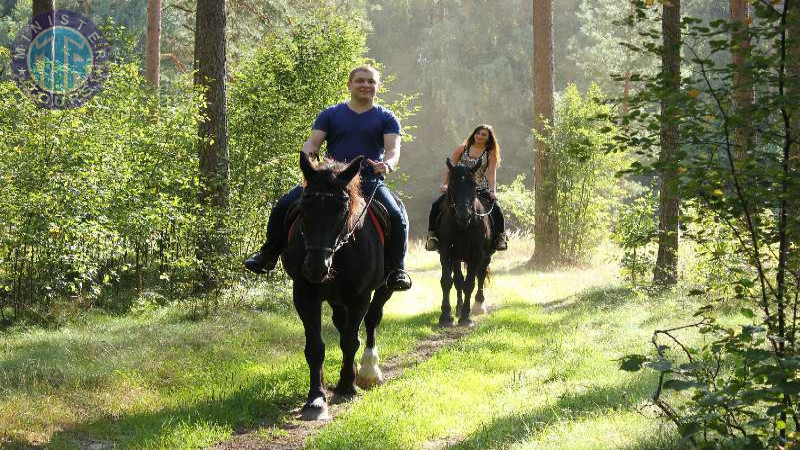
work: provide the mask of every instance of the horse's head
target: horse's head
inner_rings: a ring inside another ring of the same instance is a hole
[[[462,227],[468,226],[474,217],[475,211],[474,207],[477,196],[476,191],[477,185],[475,179],[475,173],[479,167],[478,165],[473,169],[460,165],[453,165],[448,157],[446,163],[449,170],[448,184],[446,196],[446,202],[454,208],[457,224]]]
[[[327,163],[316,169],[305,153],[300,152],[300,166],[306,182],[301,202],[303,237],[306,251],[302,269],[303,276],[311,283],[320,283],[328,277],[331,267],[333,255],[343,238],[354,225],[352,219],[354,210],[364,207],[360,192],[360,183],[359,170],[363,157],[359,156],[348,165],[333,163]]]

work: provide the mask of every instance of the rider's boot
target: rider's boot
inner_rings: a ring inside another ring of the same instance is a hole
[[[439,243],[438,238],[435,231],[429,230],[427,236],[425,247],[426,251],[438,251],[439,247]]]
[[[267,241],[261,248],[261,249],[248,257],[244,262],[245,268],[250,271],[259,274],[264,274],[272,270],[276,267],[281,251],[274,242]]]
[[[402,268],[398,268],[390,272],[387,276],[386,285],[390,290],[395,291],[404,291],[410,289],[412,286],[412,282],[410,277],[406,270]]]
[[[507,250],[508,246],[507,240],[507,236],[505,232],[503,232],[498,234],[495,245],[495,250],[500,251],[502,251]]]

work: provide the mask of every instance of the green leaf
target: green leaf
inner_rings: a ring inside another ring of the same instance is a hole
[[[625,371],[632,372],[636,372],[642,369],[642,364],[648,360],[645,356],[638,354],[630,354],[632,355],[627,355],[617,361],[620,361],[620,369]]]
[[[698,388],[703,387],[706,385],[699,382],[686,380],[672,379],[666,381],[663,385],[664,389],[669,389],[677,391],[681,391],[693,388]]]
[[[672,362],[662,358],[648,363],[647,362],[646,366],[652,369],[656,370],[660,372],[666,372],[671,371],[672,366]]]
[[[682,437],[687,438],[695,434],[701,430],[700,424],[696,422],[690,422],[686,423],[683,423],[678,426],[678,430]]]

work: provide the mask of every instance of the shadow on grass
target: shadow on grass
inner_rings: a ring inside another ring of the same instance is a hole
[[[653,382],[647,378],[642,378],[633,385],[611,386],[595,388],[579,394],[567,394],[562,396],[555,402],[546,406],[522,413],[515,413],[500,417],[485,425],[462,441],[447,448],[454,449],[508,448],[512,443],[525,442],[526,438],[532,437],[553,425],[560,424],[567,420],[572,421],[591,418],[620,408],[631,409],[647,397],[645,392]],[[678,443],[677,439],[673,442],[661,439],[657,442],[641,443],[641,446],[623,447],[633,449],[652,449],[677,448]],[[576,434],[575,439],[580,440],[581,436]]]
[[[551,427],[568,422],[587,420],[620,410],[631,411],[649,399],[656,383],[655,373],[636,377],[622,384],[608,386],[604,385],[585,388],[579,392],[568,391],[545,406],[524,412],[517,412],[497,418],[479,429],[460,442],[453,444],[447,448],[460,449],[506,448],[514,444],[529,439]],[[576,295],[543,304],[533,305],[520,302],[508,305],[501,311],[502,319],[494,326],[518,334],[521,340],[547,341],[550,328],[569,327],[584,321],[596,310],[614,315],[636,300],[633,290],[622,287],[593,288]],[[649,436],[631,444],[620,444],[619,448],[634,450],[683,448],[677,433],[665,432],[656,436]],[[478,331],[471,339],[476,341],[474,348],[486,348],[494,352],[513,351],[514,345],[494,342],[480,342],[481,333],[491,333],[491,326]],[[556,366],[554,374],[539,383],[557,383],[564,371],[568,372],[573,365],[566,363],[561,366]],[[533,313],[539,307],[547,316]],[[580,442],[581,436],[576,434],[575,441]],[[557,310],[555,315],[547,314]]]
[[[303,360],[298,364],[285,367],[275,367],[286,362],[276,361],[268,374],[251,374],[244,377],[230,374],[229,379],[212,381],[206,386],[196,386],[196,396],[185,400],[184,404],[168,407],[155,411],[142,411],[122,414],[118,417],[103,417],[71,426],[53,436],[49,445],[59,448],[80,445],[84,437],[113,441],[118,447],[146,447],[173,448],[189,446],[206,446],[225,439],[225,435],[279,425],[290,419],[289,412],[304,402],[308,387],[308,368]],[[382,324],[378,339],[385,341],[395,335],[412,333],[414,343],[431,329],[435,314],[425,313],[420,315],[397,318],[387,317]],[[328,384],[337,382],[341,355],[338,345],[338,336],[331,325],[325,328],[326,353],[325,374]],[[207,439],[193,443],[188,440],[205,434],[209,430],[218,430]],[[248,354],[240,354],[236,357],[242,365],[248,361]],[[295,352],[302,357],[303,347],[300,343],[296,348],[286,350]],[[279,340],[272,345],[286,345]]]

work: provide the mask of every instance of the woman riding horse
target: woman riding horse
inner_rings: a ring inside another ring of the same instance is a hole
[[[501,208],[497,203],[496,188],[496,173],[501,161],[501,151],[492,126],[487,124],[482,124],[475,128],[469,138],[452,153],[449,161],[474,169],[476,183],[479,197],[486,203],[493,203],[491,214],[495,236],[495,250],[507,250],[507,238],[505,232],[504,219]],[[444,199],[443,194],[432,205],[429,217],[428,234],[426,249],[430,251],[436,251],[439,247],[439,238],[436,234],[435,225],[441,209],[441,204]],[[443,183],[440,187],[441,192],[446,192],[448,185],[449,168],[444,171]]]

